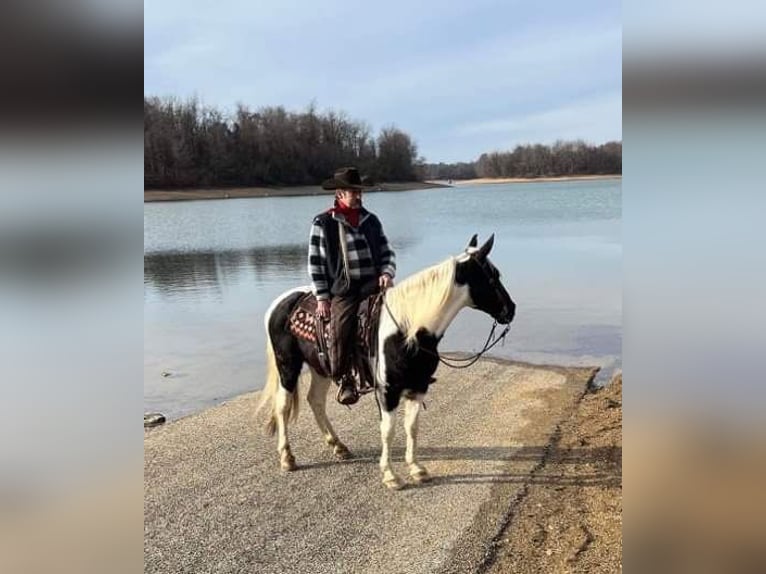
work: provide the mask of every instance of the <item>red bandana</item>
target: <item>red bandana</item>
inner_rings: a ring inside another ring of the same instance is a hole
[[[358,227],[359,223],[360,212],[359,208],[353,208],[349,207],[338,201],[335,206],[331,211],[343,215],[347,221],[354,227]]]

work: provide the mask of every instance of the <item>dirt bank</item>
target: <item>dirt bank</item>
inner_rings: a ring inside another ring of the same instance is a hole
[[[494,557],[483,571],[490,574],[513,573],[620,573],[622,565],[622,374],[617,374],[609,385],[600,390],[585,394],[570,418],[560,424],[541,466],[534,471],[524,493],[516,502],[507,527],[497,538]]]

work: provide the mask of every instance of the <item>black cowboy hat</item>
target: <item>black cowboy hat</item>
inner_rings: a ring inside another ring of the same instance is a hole
[[[344,189],[353,189],[360,190],[367,189],[372,186],[369,180],[365,181],[360,176],[358,169],[354,167],[347,167],[336,170],[333,176],[322,183],[322,188],[327,190]]]

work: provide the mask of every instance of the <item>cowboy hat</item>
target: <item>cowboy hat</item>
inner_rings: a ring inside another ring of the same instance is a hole
[[[344,189],[351,189],[362,190],[371,187],[371,183],[365,182],[360,176],[358,169],[354,167],[347,167],[336,170],[333,176],[322,183],[322,188],[327,190]]]

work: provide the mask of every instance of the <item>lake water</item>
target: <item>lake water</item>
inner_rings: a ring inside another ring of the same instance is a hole
[[[505,344],[494,347],[492,355],[543,364],[602,366],[601,382],[621,363],[622,307],[621,180],[494,185],[366,194],[365,207],[378,214],[397,255],[399,279],[461,251],[475,232],[482,241],[495,232],[496,242],[490,257],[503,274],[503,281],[517,305],[517,314]],[[264,313],[272,300],[290,287],[307,284],[307,243],[311,217],[330,206],[330,195],[149,203],[144,206],[144,347],[144,409],[175,418],[206,408],[239,394],[260,389],[264,381]],[[440,348],[445,351],[475,351],[481,349],[493,320],[479,311],[465,309],[450,327]]]

